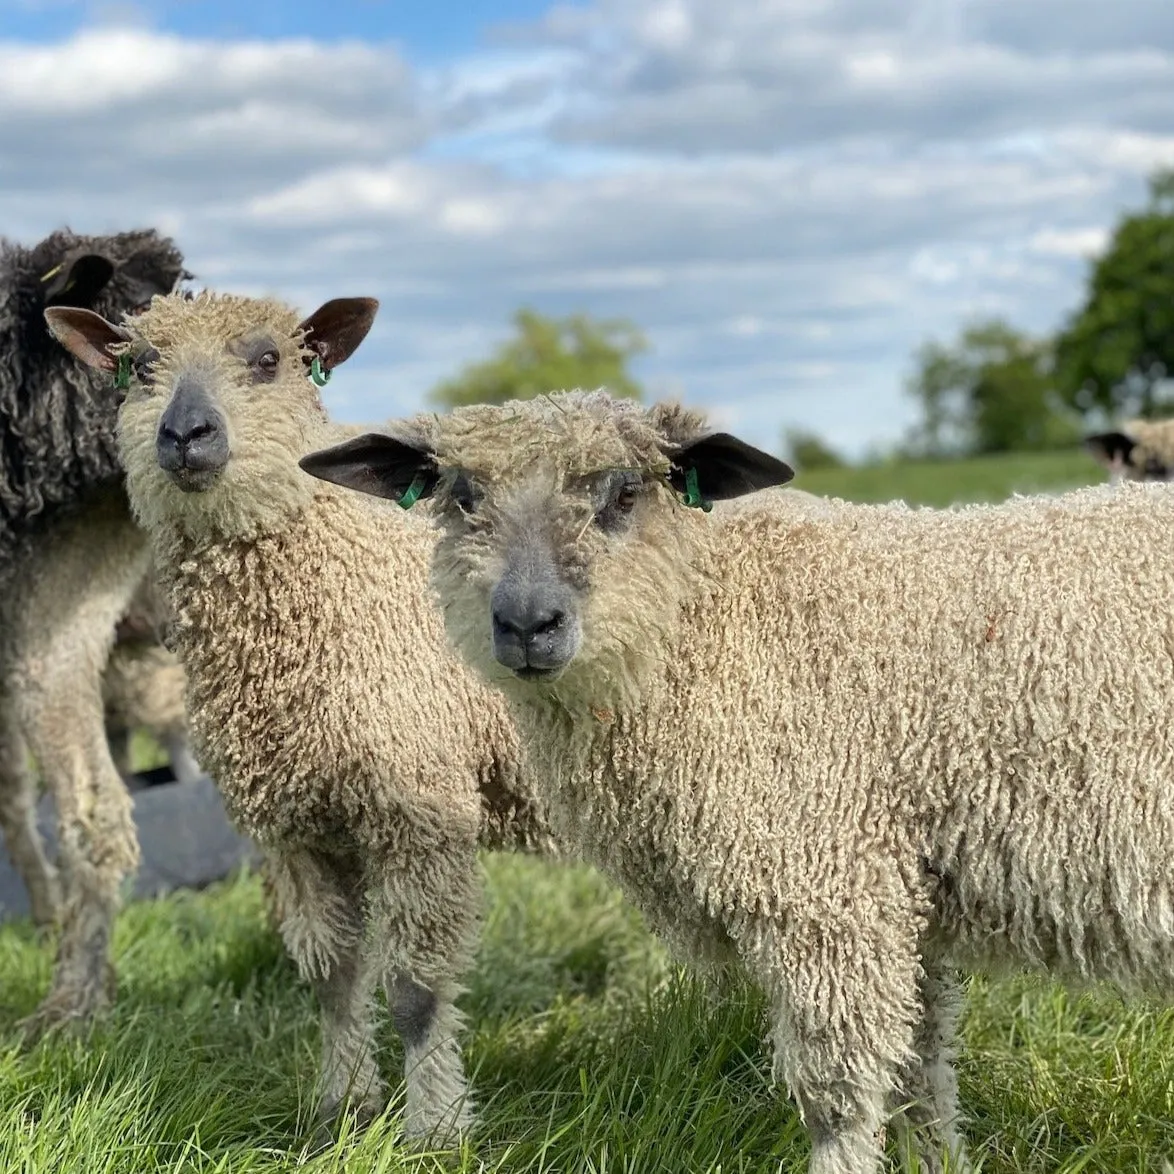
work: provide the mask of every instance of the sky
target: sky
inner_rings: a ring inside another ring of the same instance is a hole
[[[63,223],[83,233],[153,225],[175,236],[200,287],[279,296],[308,311],[335,295],[375,295],[382,304],[370,336],[324,392],[337,419],[373,422],[420,409],[430,388],[508,337],[516,308],[632,319],[650,345],[633,367],[651,394],[709,408],[716,423],[776,452],[786,428],[816,432],[853,459],[897,443],[917,418],[905,385],[919,344],[950,339],[977,316],[1000,315],[1032,333],[1055,330],[1080,303],[1088,267],[1120,216],[1144,202],[1149,172],[1174,162],[1174,4],[1169,0],[586,0],[333,0],[329,5],[270,0],[136,0],[128,3],[0,0],[0,233],[29,244]]]

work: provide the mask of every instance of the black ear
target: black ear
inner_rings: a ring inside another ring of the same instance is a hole
[[[46,309],[44,315],[50,333],[77,358],[88,366],[113,373],[117,367],[117,359],[106,349],[109,345],[126,342],[130,336],[126,332],[110,323],[92,310],[60,306]]]
[[[167,256],[160,255],[157,250],[147,248],[135,253],[118,267],[118,274],[132,312],[148,306],[152,298],[157,295],[166,296],[183,280],[192,277],[181,267],[177,268]]]
[[[1087,436],[1084,441],[1084,447],[1104,466],[1113,469],[1127,462],[1137,441],[1120,431],[1110,431]]]
[[[439,479],[439,472],[434,454],[423,445],[417,446],[384,434],[368,433],[323,450],[308,454],[299,460],[299,467],[316,477],[364,493],[397,501],[406,508],[416,500],[431,496]]]
[[[794,477],[794,471],[784,462],[726,433],[715,433],[667,451],[674,465],[669,475],[670,485],[688,497],[699,494],[700,500],[691,504],[737,497],[764,488],[785,484]],[[691,471],[695,478],[694,485],[689,484]]]
[[[106,256],[94,253],[88,253],[68,260],[42,277],[46,306],[68,306],[86,308],[91,306],[114,274],[115,266]]]
[[[312,354],[305,359],[309,367],[316,356],[323,371],[328,372],[345,361],[356,350],[371,328],[380,303],[374,298],[336,298],[324,304],[300,324],[299,330],[304,332],[304,341]]]

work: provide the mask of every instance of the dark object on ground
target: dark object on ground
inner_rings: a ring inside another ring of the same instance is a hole
[[[227,820],[217,788],[207,776],[187,783],[176,783],[165,766],[136,777],[131,784],[134,819],[141,849],[141,863],[131,889],[131,898],[150,898],[184,888],[198,889],[225,877],[244,863],[256,868],[261,856],[249,840],[239,834]],[[26,889],[5,853],[0,852],[0,922],[29,916],[29,904]],[[51,853],[56,854],[55,821],[50,798],[46,794],[38,805],[38,824]]]

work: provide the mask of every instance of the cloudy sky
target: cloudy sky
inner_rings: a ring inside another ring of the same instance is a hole
[[[362,421],[417,409],[430,386],[505,337],[515,308],[628,316],[646,331],[652,347],[636,368],[653,392],[708,406],[747,439],[776,450],[784,427],[815,429],[854,456],[899,438],[913,418],[902,387],[914,348],[927,337],[949,338],[970,316],[999,312],[1028,330],[1051,330],[1078,302],[1088,262],[1118,215],[1143,200],[1147,173],[1174,160],[1174,1],[1153,0],[597,0],[551,5],[541,0],[234,0],[144,0],[127,4],[0,0],[0,232],[30,242],[63,222],[82,232],[153,223],[174,234],[202,283],[243,292],[275,292],[308,310],[337,294],[375,294],[383,303],[370,339],[327,389],[337,417]]]

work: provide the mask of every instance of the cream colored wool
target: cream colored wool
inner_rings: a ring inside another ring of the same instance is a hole
[[[697,962],[735,957],[768,995],[777,1075],[785,1079],[812,1133],[811,1174],[872,1174],[881,1159],[876,1133],[896,1105],[898,1129],[914,1132],[924,1169],[940,1171],[944,1150],[965,1170],[950,1054],[957,997],[951,966],[1037,966],[1076,981],[1109,978],[1130,991],[1171,992],[1174,958],[1174,496],[1166,486],[1124,485],[945,511],[831,501],[817,511],[766,492],[707,513],[684,507],[664,482],[663,442],[684,442],[708,430],[700,415],[661,405],[647,411],[600,394],[577,393],[405,422],[396,434],[433,445],[443,476],[436,500],[444,530],[432,570],[450,635],[470,663],[509,698],[525,744],[535,753],[556,834],[619,883],[660,934]],[[579,587],[582,649],[555,681],[520,680],[492,658],[489,599],[514,537],[542,532],[564,581]],[[626,534],[610,536],[591,525],[590,474],[619,466],[644,470],[646,487]],[[463,518],[443,487],[458,468],[484,493],[472,518]]]
[[[1119,430],[1134,441],[1135,445],[1119,470],[1120,476],[1125,479],[1136,480],[1166,479],[1166,475],[1156,478],[1146,470],[1151,461],[1165,470],[1174,469],[1174,419],[1149,420],[1134,419],[1125,422]]]
[[[381,980],[406,1049],[407,1130],[446,1137],[470,1124],[453,1001],[475,945],[481,897],[477,843],[548,844],[521,775],[517,737],[503,699],[480,683],[449,650],[427,577],[434,532],[425,517],[327,486],[298,469],[299,455],[356,431],[329,424],[313,384],[305,377],[297,314],[277,302],[205,294],[154,300],[149,311],[127,322],[137,354],[148,344],[158,350],[151,387],[133,381],[120,414],[119,441],[132,506],[147,532],[172,615],[170,638],[186,671],[192,742],[238,826],[257,841],[266,857],[285,942],[321,1003],[323,1040],[321,1113],[326,1120],[346,1101],[368,1117],[385,1103],[375,1057],[369,994],[373,980]],[[226,417],[232,457],[214,486],[203,492],[184,493],[164,474],[155,457],[159,422],[181,377],[199,382]],[[250,384],[247,366],[227,348],[263,334],[280,349],[279,375],[272,384]]]

